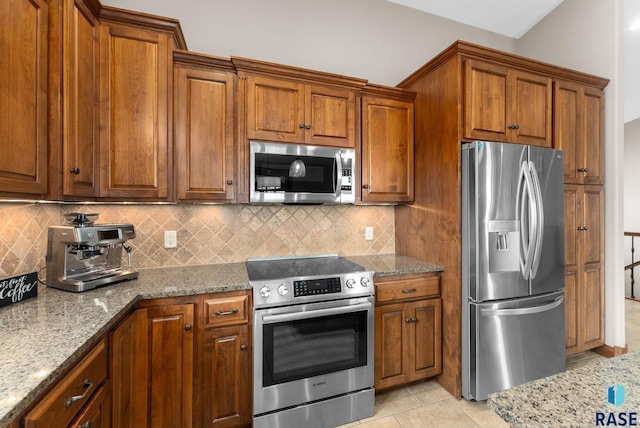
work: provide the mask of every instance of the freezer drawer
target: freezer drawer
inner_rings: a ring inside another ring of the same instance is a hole
[[[469,335],[462,340],[468,340],[469,364],[466,382],[463,381],[463,390],[468,387],[463,393],[467,399],[485,400],[489,394],[517,385],[564,371],[566,367],[565,352],[564,292],[556,292],[537,297],[530,297],[490,303],[469,303]]]

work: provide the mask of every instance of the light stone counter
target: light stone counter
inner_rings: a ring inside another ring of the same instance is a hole
[[[640,352],[635,352],[601,361],[492,394],[488,397],[487,405],[514,428],[527,427],[579,427],[596,426],[597,413],[601,413],[602,426],[613,426],[609,418],[617,418],[617,424],[621,425],[621,415],[626,419],[629,426],[629,413],[635,412],[636,423],[640,422],[637,415],[640,410],[640,387],[638,383],[640,376]],[[617,384],[624,388],[624,402],[619,406],[608,403],[608,389]]]
[[[250,289],[245,263],[147,269],[141,270],[137,280],[114,284],[101,288],[81,293],[73,293],[39,286],[37,297],[0,309],[0,427],[4,427],[23,411],[46,389],[60,378],[61,374],[67,371],[75,361],[92,347],[119,322],[138,300],[201,294]],[[389,255],[348,257],[354,262],[381,275],[387,275],[441,271],[441,266],[401,256]]]

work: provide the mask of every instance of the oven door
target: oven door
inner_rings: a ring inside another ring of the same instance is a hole
[[[254,416],[287,407],[373,387],[374,383],[374,366],[373,355],[374,297],[366,297],[258,310],[254,310]]]

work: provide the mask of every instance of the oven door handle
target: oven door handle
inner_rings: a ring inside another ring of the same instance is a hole
[[[342,314],[371,309],[373,305],[368,302],[364,303],[354,305],[342,306],[333,308],[319,309],[315,310],[273,315],[266,314],[262,316],[262,320],[263,324],[268,324],[292,321],[301,320],[325,316],[339,315]]]

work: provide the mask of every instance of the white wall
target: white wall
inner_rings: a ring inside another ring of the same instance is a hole
[[[605,91],[605,304],[605,344],[612,346],[625,346],[624,325],[624,259],[623,236],[624,229],[623,194],[624,129],[623,122],[623,48],[622,44],[623,0],[565,0],[562,4],[516,43],[516,53],[548,62],[608,78],[610,82]]]
[[[224,57],[239,56],[366,79],[373,83],[394,86],[445,48],[458,39],[512,52],[514,43],[512,39],[382,0],[157,0],[103,0],[102,4],[179,19],[189,50]]]
[[[624,232],[640,232],[640,122],[640,118],[636,120],[626,123],[624,129]],[[625,238],[624,247],[624,264],[627,265],[631,263],[631,238]],[[634,294],[636,298],[640,298],[640,266],[634,270],[635,285],[634,288]],[[640,260],[640,238],[634,236],[634,261]],[[630,271],[626,271],[625,275],[626,293],[630,296]]]

